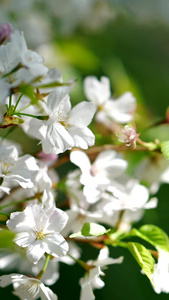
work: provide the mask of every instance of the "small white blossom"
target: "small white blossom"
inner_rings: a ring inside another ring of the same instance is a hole
[[[152,280],[154,285],[153,287],[156,293],[160,294],[161,292],[168,293],[169,293],[169,252],[163,251],[165,250],[160,249],[158,253],[159,253],[158,261],[155,265],[154,271],[152,275]]]
[[[109,224],[109,225],[113,226],[115,225],[114,221],[118,222],[119,217],[122,210],[123,212],[119,226],[119,229],[125,231],[130,229],[132,223],[140,220],[143,215],[145,209],[151,209],[157,207],[157,198],[151,198],[149,201],[149,190],[145,186],[141,185],[138,181],[134,179],[128,178],[128,176],[125,176],[121,178],[120,177],[118,182],[114,182],[108,186],[106,190],[102,193],[100,202],[97,204],[95,209],[99,212],[102,212],[103,223]]]
[[[109,127],[112,121],[115,122],[124,124],[130,122],[133,118],[133,114],[136,108],[136,101],[134,97],[130,91],[125,93],[117,99],[111,99],[110,83],[108,78],[103,76],[100,81],[96,77],[92,76],[85,77],[84,86],[84,90],[87,97],[97,108],[96,120],[104,124]]]
[[[28,68],[32,73],[36,71],[36,75],[38,76],[46,74],[48,70],[43,64],[44,61],[42,57],[37,53],[33,51],[28,49],[23,33],[24,32],[15,31],[15,32],[11,34],[11,42],[7,43],[6,45],[2,45],[0,48],[0,55],[1,59],[0,66],[0,72],[3,74],[7,74],[11,72],[16,67],[20,64],[24,67]],[[34,77],[36,77],[35,74]]]
[[[41,121],[39,120],[31,120],[29,129],[28,133],[35,137],[40,139],[42,144],[42,148],[45,153],[50,154],[58,154],[63,152],[74,147],[79,147],[83,149],[87,149],[88,147],[93,145],[95,141],[95,137],[89,128],[87,128],[91,121],[95,112],[93,104],[86,102],[82,102],[78,104],[71,110],[71,105],[68,94],[69,88],[65,87],[57,87],[57,89],[53,90],[48,97],[46,105],[44,105],[44,109],[49,116],[48,120]]]
[[[100,153],[92,165],[88,157],[84,152],[80,151],[75,151],[71,152],[70,157],[71,162],[72,162],[80,168],[82,173],[80,178],[80,182],[84,185],[84,193],[89,203],[93,203],[97,201],[100,194],[103,190],[105,190],[108,185],[110,185],[111,181],[118,178],[122,174],[123,174],[127,167],[127,161],[121,158],[121,156],[116,152],[112,150],[105,150]]]
[[[15,270],[20,273],[23,274],[29,274],[29,276],[31,276],[36,277],[40,272],[44,266],[46,259],[45,255],[39,260],[37,264],[34,264],[28,260],[26,256],[25,249],[24,249],[17,246],[13,250],[5,249],[0,250],[0,270],[3,271],[9,272]],[[47,267],[44,273],[41,278],[41,280],[44,284],[48,285],[52,285],[53,284],[58,280],[59,276],[59,270],[58,272],[59,265],[58,260],[57,258],[53,258],[49,260]]]
[[[13,294],[17,296],[22,300],[34,300],[40,298],[42,299],[40,300],[57,300],[57,297],[50,288],[46,287],[41,281],[35,278],[29,277],[19,274],[9,274],[11,275],[6,275],[0,276],[0,287],[5,287],[11,284],[13,284],[14,289]]]
[[[33,51],[28,49],[23,33],[23,32],[16,31],[11,34],[11,41],[4,45],[0,45],[0,73],[5,76],[5,87],[2,88],[2,94],[0,100],[3,101],[3,95],[9,95],[10,89],[18,86],[24,83],[28,83],[33,82],[41,77],[45,76],[48,72],[48,68],[43,65],[44,60],[39,54]]]
[[[123,259],[123,257],[118,257],[120,258],[114,259],[109,257],[109,251],[107,247],[106,246],[102,249],[101,249],[98,257],[97,260],[93,261],[88,261],[87,264],[91,267],[87,273],[86,272],[85,277],[80,279],[81,291],[80,300],[94,300],[95,298],[94,294],[93,293],[93,289],[97,288],[98,289],[102,288],[105,284],[104,283],[100,277],[105,275],[102,271],[101,269],[108,265],[118,263],[122,263]]]
[[[34,186],[33,181],[33,176],[35,171],[39,170],[39,168],[36,163],[35,158],[29,155],[25,155],[21,157],[18,157],[18,152],[15,146],[10,146],[6,147],[4,146],[0,146],[0,176],[4,182],[16,182],[24,188],[30,188]]]
[[[11,230],[17,233],[15,239],[15,243],[19,246],[23,247],[27,247],[26,253],[28,259],[34,263],[37,263],[44,254],[45,252],[52,255],[56,257],[62,256],[66,254],[68,250],[68,244],[60,233],[60,232],[65,226],[67,222],[68,217],[66,213],[59,209],[50,207],[47,209],[43,209],[43,207],[37,204],[33,204],[26,207],[24,211],[20,212],[15,212],[11,214],[10,218],[7,222],[7,227]]]

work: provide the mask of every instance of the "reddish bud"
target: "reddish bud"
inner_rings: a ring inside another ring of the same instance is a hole
[[[9,38],[13,30],[12,25],[9,23],[3,23],[0,27],[0,44],[2,44],[5,40]]]

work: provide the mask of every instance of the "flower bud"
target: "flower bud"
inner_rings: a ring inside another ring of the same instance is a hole
[[[3,23],[0,27],[0,45],[7,39],[8,39],[11,34],[13,29],[11,24],[9,23]]]
[[[138,138],[140,134],[137,134],[136,131],[136,126],[135,123],[133,127],[131,126],[125,125],[124,128],[121,129],[120,126],[118,132],[116,132],[116,136],[118,137],[119,141],[125,143],[127,147],[128,146],[131,146],[133,143],[134,148],[136,148],[136,144],[137,138]]]
[[[42,151],[40,151],[37,155],[38,158],[41,159],[46,162],[53,163],[53,162],[58,160],[58,155],[56,154],[47,154]]]

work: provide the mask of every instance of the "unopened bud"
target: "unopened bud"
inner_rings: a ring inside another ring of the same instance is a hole
[[[133,144],[134,147],[136,147],[136,143],[137,139],[138,138],[140,134],[137,134],[136,131],[136,126],[134,123],[134,127],[128,126],[129,125],[123,126],[125,127],[121,129],[116,132],[116,136],[118,137],[119,141],[125,143],[127,147],[128,146],[131,146]]]
[[[13,30],[12,25],[9,23],[3,23],[0,27],[0,44],[2,44],[5,40],[9,38]]]
[[[58,155],[56,154],[47,154],[42,151],[40,151],[37,155],[38,158],[46,162],[53,163],[53,162],[58,160]]]

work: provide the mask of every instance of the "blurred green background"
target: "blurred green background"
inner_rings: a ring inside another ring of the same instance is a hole
[[[131,91],[137,99],[136,123],[145,140],[150,141],[157,137],[161,140],[169,139],[169,126],[159,126],[155,129],[146,130],[147,126],[164,118],[166,110],[169,105],[169,2],[156,0],[142,1],[122,0],[110,1],[83,1],[63,0],[35,1],[14,1],[0,1],[0,14],[1,22],[11,22],[15,29],[23,29],[29,46],[42,54],[48,67],[55,67],[62,70],[64,80],[76,77],[77,83],[71,93],[73,104],[85,99],[83,88],[83,80],[86,75],[94,75],[98,77],[104,75],[111,79],[112,93],[116,97],[127,91]],[[123,264],[110,266],[105,272],[105,287],[100,290],[95,290],[96,300],[110,300],[135,299],[140,300],[168,299],[168,294],[157,295],[153,290],[146,276],[142,275],[137,264],[129,253],[122,249],[111,249],[112,257],[124,256]],[[83,274],[83,270],[78,266],[69,266],[61,264],[60,271],[60,279],[52,288],[57,294],[59,299],[79,299],[80,288],[78,283],[79,279]],[[147,212],[137,226],[148,223],[158,225],[169,234],[169,185],[163,184],[157,194],[159,201],[158,208]],[[37,141],[31,140],[19,131],[12,138],[22,143],[24,151],[32,154],[36,148]],[[87,245],[84,249],[84,259],[95,258],[98,253]],[[1,289],[1,297],[15,298],[8,289]]]

